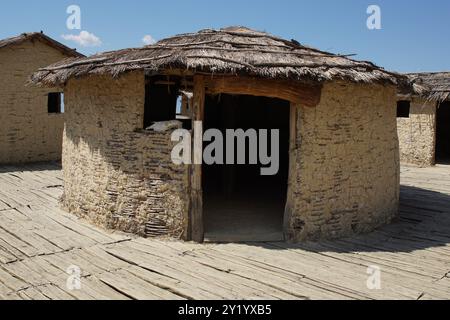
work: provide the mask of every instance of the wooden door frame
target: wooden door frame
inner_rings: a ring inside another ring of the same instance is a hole
[[[202,171],[202,164],[195,164],[195,150],[200,147],[197,145],[198,141],[197,137],[203,133],[201,132],[196,132],[197,128],[194,124],[192,128],[193,136],[192,158],[194,161],[190,168],[190,209],[189,216],[190,220],[188,224],[190,227],[190,236],[191,240],[200,243],[204,242],[204,230],[203,207]],[[204,121],[205,92],[205,87],[204,78],[201,74],[194,76],[193,105],[193,121]]]
[[[204,121],[205,103],[206,94],[218,94],[223,93],[230,94],[264,96],[283,99],[290,102],[290,111],[289,166],[289,171],[287,197],[283,225],[285,240],[289,239],[290,224],[294,209],[293,188],[295,181],[295,168],[297,149],[297,125],[299,100],[305,107],[314,107],[320,102],[322,85],[310,85],[300,84],[294,81],[279,81],[262,79],[235,77],[223,77],[217,78],[207,77],[203,75],[194,75],[193,104],[193,121]],[[190,201],[187,228],[189,233],[186,238],[195,242],[203,243],[205,235],[203,208],[202,165],[193,163],[190,167],[189,173],[190,197]],[[196,132],[195,126],[193,126],[193,152],[198,148],[196,136],[204,132]]]
[[[296,170],[295,165],[297,162],[297,129],[298,113],[298,109],[297,105],[291,102],[290,105],[290,121],[289,148],[289,169],[287,182],[288,186],[287,191],[287,197],[285,206],[285,210],[283,220],[283,232],[285,241],[289,241],[291,238],[290,232],[291,228],[291,222],[294,210],[294,186],[296,182],[296,175],[295,177]]]

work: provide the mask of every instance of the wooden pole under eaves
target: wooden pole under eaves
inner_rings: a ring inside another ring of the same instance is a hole
[[[191,236],[193,241],[201,243],[204,241],[203,203],[202,178],[202,165],[194,163],[191,167],[191,197],[190,214]],[[197,74],[194,78],[193,114],[193,121],[204,121],[205,90],[205,85],[203,76]],[[193,152],[202,146],[195,145],[202,142],[195,138],[193,140]],[[193,126],[193,138],[196,135],[195,126]]]

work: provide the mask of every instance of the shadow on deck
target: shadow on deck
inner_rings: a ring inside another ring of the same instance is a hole
[[[17,164],[0,164],[0,173],[5,173],[24,172],[28,172],[51,171],[60,171],[61,169],[61,163],[58,161],[54,161],[50,162],[39,162],[35,163]]]
[[[450,195],[413,186],[401,186],[401,190],[399,214],[390,225],[382,227],[371,233],[358,235],[338,240],[332,240],[316,242],[309,242],[298,244],[291,244],[279,242],[267,243],[245,243],[251,246],[263,247],[267,249],[280,250],[295,249],[306,250],[318,253],[323,252],[348,253],[375,252],[410,253],[419,250],[450,246]]]

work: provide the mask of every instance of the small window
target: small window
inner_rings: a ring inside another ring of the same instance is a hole
[[[177,82],[167,81],[166,79],[152,78],[146,78],[145,96],[144,119],[144,130],[156,122],[168,121],[176,119],[177,111],[178,87]]]
[[[177,104],[177,120],[181,122],[184,129],[191,130],[192,128],[192,120],[190,115],[189,106],[190,103],[188,97],[182,92],[181,91],[182,94],[178,97]]]
[[[64,112],[63,101],[63,94],[58,92],[56,93],[49,93],[48,96],[48,113],[51,114],[59,114]]]
[[[410,116],[410,101],[398,101],[397,104],[397,118],[409,118]]]
[[[176,114],[177,116],[182,115],[183,115],[183,103],[182,99],[183,100],[181,95],[177,97],[176,108]]]

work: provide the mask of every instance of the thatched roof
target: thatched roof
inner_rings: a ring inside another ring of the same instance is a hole
[[[421,97],[431,100],[441,102],[445,101],[450,99],[450,72],[437,72],[433,73],[429,72],[430,73],[411,73],[407,75],[411,81],[414,85],[414,94]]]
[[[74,49],[72,49],[53,39],[41,32],[33,32],[31,33],[23,33],[17,36],[1,40],[0,41],[0,49],[14,45],[20,44],[26,41],[40,41],[60,51],[66,55],[70,57],[75,57],[77,58],[82,57],[86,57],[79,53]]]
[[[364,83],[372,83],[376,82],[398,84],[399,80],[407,78],[401,75],[387,71],[369,62],[350,60],[348,56],[338,55],[322,51],[305,46],[294,40],[286,40],[261,32],[242,27],[231,27],[226,29],[216,30],[208,29],[195,33],[182,34],[162,40],[153,45],[140,48],[122,50],[102,53],[86,58],[66,60],[43,69],[33,75],[31,81],[37,84],[50,85],[63,85],[69,78],[97,74],[109,74],[116,77],[122,73],[134,70],[145,70],[150,73],[157,73],[163,70],[172,69],[190,70],[194,72],[245,75],[276,79],[293,79],[307,81],[321,82],[340,79]]]

